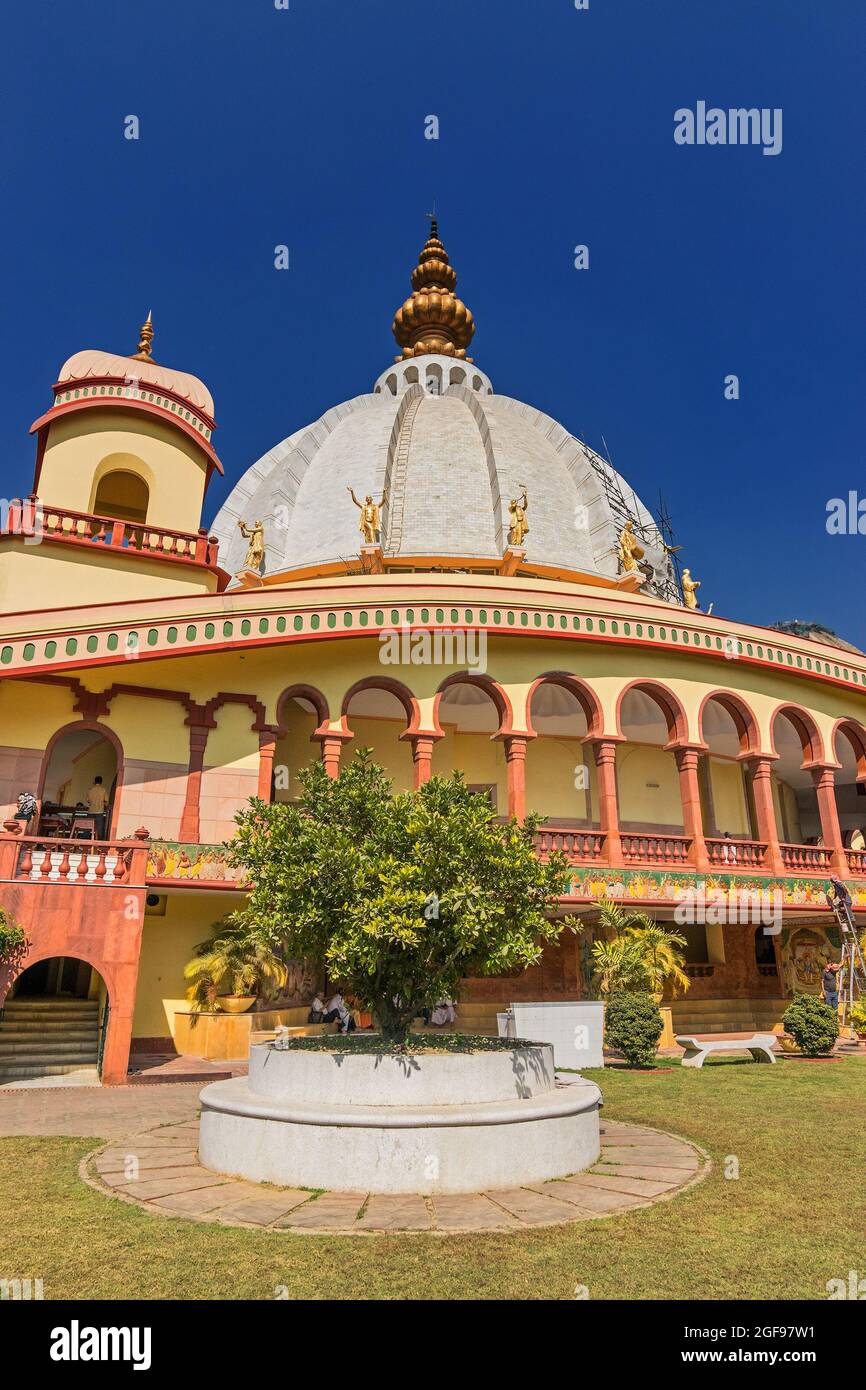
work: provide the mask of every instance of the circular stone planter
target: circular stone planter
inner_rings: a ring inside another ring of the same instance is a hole
[[[551,1045],[517,1042],[512,1048],[490,1052],[389,1054],[279,1050],[269,1043],[251,1047],[248,1077],[213,1083],[201,1091],[200,1162],[213,1171],[290,1187],[378,1193],[474,1193],[568,1176],[595,1163],[600,1153],[598,1086],[578,1076],[556,1079]]]

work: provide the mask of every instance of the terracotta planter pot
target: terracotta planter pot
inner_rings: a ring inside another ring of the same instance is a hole
[[[249,1010],[255,1002],[256,995],[220,995],[217,1000],[220,1009],[229,1014],[242,1014]]]

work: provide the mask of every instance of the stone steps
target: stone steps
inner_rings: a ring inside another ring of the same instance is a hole
[[[37,1080],[44,1077],[59,1076],[67,1077],[74,1076],[83,1080],[98,1080],[97,1064],[88,1065],[78,1061],[65,1063],[41,1062],[37,1065],[7,1064],[0,1066],[0,1088],[15,1082],[27,1080]]]
[[[92,1000],[38,999],[13,999],[5,1007],[0,1018],[0,1085],[52,1076],[79,1076],[83,1079],[96,1079],[99,1043],[98,1001]]]
[[[674,1033],[696,1033],[700,1034],[769,1031],[779,1024],[790,1000],[784,999],[744,1000],[704,999],[700,1000],[685,999],[672,1002],[671,1008]]]

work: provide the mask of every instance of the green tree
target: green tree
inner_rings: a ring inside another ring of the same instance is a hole
[[[392,796],[390,781],[366,750],[361,750],[335,780],[317,763],[299,774],[304,793],[296,805],[255,800],[237,816],[238,832],[227,848],[234,863],[244,869],[250,884],[248,903],[232,918],[261,939],[323,964],[330,975],[376,1014],[385,1037],[403,1042],[418,1011],[444,997],[457,997],[463,976],[508,973],[538,961],[545,942],[556,940],[563,926],[547,916],[566,886],[567,868],[561,854],[542,864],[533,847],[539,817],[503,825],[494,823],[488,799],[469,791],[460,776],[433,778],[417,791]]]

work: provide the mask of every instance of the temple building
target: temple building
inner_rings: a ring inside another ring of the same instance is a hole
[[[607,460],[534,406],[504,395],[471,355],[475,326],[434,221],[392,328],[399,352],[362,393],[296,428],[241,474],[216,516],[206,524],[208,485],[222,466],[215,450],[215,404],[201,380],[154,360],[154,326],[148,315],[135,354],[78,350],[59,369],[50,406],[36,422],[33,494],[8,507],[0,522],[0,905],[28,934],[23,957],[0,963],[0,1082],[97,1070],[106,1084],[126,1082],[130,1056],[190,1047],[182,966],[242,894],[221,848],[249,797],[295,799],[300,768],[315,757],[334,775],[356,747],[369,747],[401,790],[458,767],[501,817],[543,814],[537,853],[564,850],[572,875],[560,911],[587,915],[604,895],[678,926],[687,939],[688,992],[670,1003],[675,1028],[696,1031],[766,1028],[778,1022],[794,989],[818,990],[822,964],[840,945],[823,893],[830,873],[846,880],[856,908],[866,909],[866,655],[812,624],[757,627],[708,614],[699,582],[671,551],[670,538]],[[566,935],[523,975],[466,980],[460,1007],[464,1023],[482,1029],[510,999],[572,999],[588,992],[590,933]],[[301,965],[270,1011],[304,1004],[311,981]],[[773,929],[742,905],[773,904]],[[33,794],[32,815],[18,815],[20,794]]]

